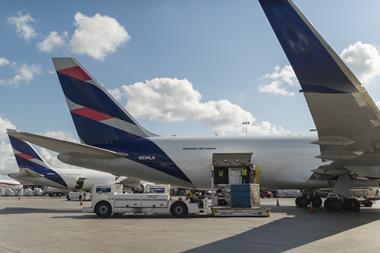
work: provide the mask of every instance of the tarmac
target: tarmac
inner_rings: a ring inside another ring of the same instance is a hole
[[[271,208],[271,217],[264,218],[241,217],[237,218],[199,217],[177,219],[167,216],[150,216],[146,217],[130,216],[117,216],[106,219],[98,219],[95,214],[81,213],[81,208],[78,201],[68,201],[64,198],[34,197],[24,197],[19,200],[13,197],[1,197],[0,202],[0,253],[27,252],[81,252],[85,253],[108,252],[156,252],[160,253],[179,252],[213,252],[217,253],[230,252],[363,252],[380,252],[380,203],[376,203],[372,208],[362,208],[360,213],[345,212],[337,213],[329,212],[321,208],[312,213],[307,209],[295,208],[293,199],[280,199],[280,206],[276,207],[276,199],[262,199],[262,205]],[[84,205],[91,205],[88,201]]]

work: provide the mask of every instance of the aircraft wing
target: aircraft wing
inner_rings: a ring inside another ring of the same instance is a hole
[[[127,154],[123,154],[116,152],[100,148],[83,144],[76,143],[60,140],[48,137],[30,133],[24,132],[19,132],[15,130],[8,130],[7,131],[9,135],[13,136],[22,140],[27,141],[33,144],[43,147],[61,154],[74,154],[78,156],[91,158],[90,157],[107,159],[118,158],[127,156]]]
[[[363,164],[369,157],[372,164],[380,164],[380,157],[373,154],[380,148],[380,112],[376,105],[360,82],[345,64],[295,5],[291,0],[259,0],[270,23],[299,81],[318,133],[318,140],[312,143],[320,145],[320,159],[335,161],[341,167],[351,163]],[[336,163],[332,169],[336,170]]]

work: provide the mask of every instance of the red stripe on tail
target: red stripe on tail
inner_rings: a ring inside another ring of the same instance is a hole
[[[69,68],[60,70],[57,72],[61,74],[67,75],[74,78],[85,81],[91,80],[92,78],[86,74],[86,72],[78,66],[77,66]]]
[[[101,121],[109,119],[114,117],[107,114],[89,108],[84,107],[82,108],[71,110],[72,113],[88,118],[97,121]]]
[[[33,159],[35,158],[27,154],[23,153],[17,153],[16,156],[17,156],[28,160]]]

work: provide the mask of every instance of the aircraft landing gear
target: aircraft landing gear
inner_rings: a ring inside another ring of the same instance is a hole
[[[296,206],[301,208],[305,208],[309,205],[310,201],[305,197],[304,196],[300,196],[295,199]]]
[[[348,211],[359,212],[360,210],[360,203],[357,199],[353,198],[348,198],[350,199],[345,199],[344,202],[344,209]]]
[[[360,210],[360,204],[358,200],[354,198],[350,198],[342,200],[338,198],[327,198],[324,203],[324,206],[326,210],[330,210],[336,212],[342,211],[344,210],[348,211],[359,212]]]
[[[333,198],[335,199],[332,199],[329,203],[331,210],[335,212],[339,212],[344,210],[344,206],[341,200],[337,198]]]
[[[368,200],[367,200],[363,202],[363,206],[366,207],[372,207],[373,202]]]
[[[316,196],[312,198],[311,203],[314,208],[318,208],[321,207],[322,203],[322,199],[320,197]]]
[[[318,208],[321,207],[322,203],[322,202],[321,198],[317,196],[315,191],[304,191],[302,196],[297,197],[295,201],[297,207],[305,208],[309,206],[310,203],[314,208]]]
[[[327,198],[324,202],[324,208],[329,211],[339,212],[344,210],[344,206],[342,201],[340,199],[336,198]]]

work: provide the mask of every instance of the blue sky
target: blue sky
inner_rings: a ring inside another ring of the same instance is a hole
[[[283,128],[294,134],[307,134],[309,129],[313,128],[313,123],[303,96],[297,92],[298,86],[285,86],[296,94],[292,96],[284,96],[258,92],[259,85],[268,83],[268,79],[262,79],[267,73],[271,73],[276,65],[283,67],[288,62],[276,38],[257,1],[104,1],[15,1],[3,1],[0,10],[0,29],[2,36],[0,56],[16,63],[14,67],[7,66],[0,68],[0,79],[11,79],[22,64],[39,66],[39,74],[34,75],[33,80],[9,85],[0,85],[0,115],[10,121],[20,130],[41,133],[61,130],[76,135],[56,74],[49,73],[53,68],[50,58],[54,56],[74,56],[99,81],[109,89],[114,89],[126,84],[132,84],[156,78],[168,78],[187,79],[202,96],[200,104],[224,99],[250,113],[259,122],[268,121],[272,124]],[[380,34],[377,26],[379,1],[366,1],[366,5],[359,1],[349,0],[325,1],[295,1],[298,6],[339,54],[347,47],[359,41],[371,44],[376,50],[380,42]],[[76,29],[74,15],[78,12],[89,17],[99,14],[114,18],[129,33],[130,39],[123,43],[113,52],[106,55],[103,60],[95,59],[89,55],[75,53],[68,45],[48,53],[42,52],[35,46],[45,39],[52,30],[62,33],[67,30],[67,45]],[[161,134],[194,135],[213,135],[215,129],[222,130],[225,125],[215,127],[216,123],[190,116],[182,120],[165,120],[143,115],[136,118],[148,129]],[[29,14],[35,21],[30,23],[37,36],[28,40],[24,39],[8,19],[19,14]],[[377,78],[376,69],[367,87],[375,101],[380,100],[380,88],[374,84]],[[125,104],[128,97],[120,101]]]

